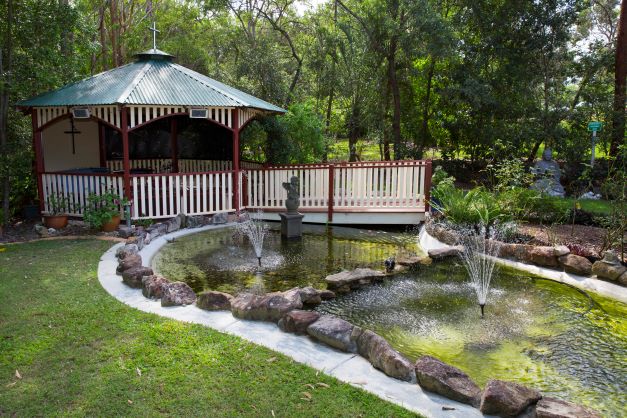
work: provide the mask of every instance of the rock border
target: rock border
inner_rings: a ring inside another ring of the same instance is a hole
[[[538,265],[530,263],[532,256],[520,256],[526,261],[520,261],[516,255],[516,250],[522,244],[509,244],[510,247],[505,250],[505,254],[512,254],[512,259],[499,257],[495,258],[498,263],[519,270],[525,271],[544,278],[570,285],[583,290],[595,293],[607,298],[627,304],[627,287],[594,277],[588,277],[572,273]],[[427,228],[423,226],[419,235],[420,245],[428,254],[439,253],[446,253],[452,256],[457,252],[457,247],[448,244],[451,240],[450,235],[446,238],[446,242],[439,240],[442,234],[438,233],[438,237],[431,235]],[[537,249],[535,257],[540,257],[539,252],[546,252],[547,248],[551,249],[551,257],[555,257],[557,263],[560,263],[560,258],[569,255],[569,251],[567,247],[560,246],[556,247],[541,247],[527,246]],[[597,263],[604,263],[598,260],[592,267],[593,272]],[[449,230],[444,234],[451,234]]]
[[[363,384],[363,388],[409,409],[428,416],[457,416],[450,411],[463,411],[463,416],[473,416],[466,405],[441,405],[436,414],[431,405],[425,412],[423,404],[418,410],[408,406],[410,392],[405,387],[399,394],[400,404],[389,393],[391,381],[386,383],[382,393],[379,386],[368,388],[368,381],[386,379],[398,383],[413,384],[414,395],[428,396],[420,386],[439,395],[449,397],[453,403],[463,402],[479,408],[481,412],[507,416],[520,409],[535,409],[535,405],[543,396],[537,391],[511,382],[489,381],[484,392],[461,370],[428,356],[421,357],[415,365],[391,347],[387,341],[372,331],[362,329],[338,317],[299,310],[304,307],[319,304],[324,297],[332,297],[328,291],[318,291],[312,288],[295,288],[287,291],[258,295],[243,293],[234,296],[219,292],[204,292],[198,297],[189,286],[181,282],[170,282],[165,278],[153,275],[152,269],[143,265],[151,263],[153,257],[161,247],[174,238],[205,230],[220,228],[220,226],[198,228],[191,230],[179,230],[186,222],[178,217],[154,228],[162,236],[138,243],[136,239],[124,245],[119,244],[113,247],[101,258],[98,271],[101,284],[112,295],[125,303],[143,310],[173,317],[164,313],[146,309],[145,303],[129,303],[128,291],[140,288],[143,296],[161,298],[160,309],[192,309],[196,317],[199,311],[210,310],[206,314],[221,316],[222,322],[230,310],[234,322],[219,327],[205,320],[199,322],[218,330],[234,334],[284,353],[298,361],[303,352],[302,347],[305,337],[299,337],[298,347],[291,347],[287,344],[268,344],[267,327],[261,340],[249,328],[254,325],[249,320],[278,323],[278,328],[285,333],[307,334],[312,338],[344,353],[358,353],[332,367],[329,374],[354,385]],[[336,274],[337,287],[349,292],[355,283],[360,287],[388,275],[373,270],[359,269],[352,272],[344,272]],[[353,364],[346,371],[344,365],[361,361],[381,371],[364,373],[363,366],[357,370]],[[458,248],[439,246],[438,251],[443,257],[457,253]],[[591,418],[598,416],[596,412],[562,400],[562,405],[585,410]],[[177,315],[173,318],[189,322],[198,322],[199,318],[190,318],[186,315]],[[357,383],[354,379],[355,370],[365,381]],[[121,293],[119,273],[127,289]],[[311,357],[306,364],[319,369],[319,363],[313,364]],[[230,331],[237,325],[241,325],[240,333]],[[333,370],[345,370],[337,376]],[[437,405],[437,399],[429,399]],[[171,228],[177,232],[168,233]],[[107,262],[101,272],[101,265]]]

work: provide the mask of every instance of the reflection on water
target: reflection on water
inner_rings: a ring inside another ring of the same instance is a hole
[[[424,354],[430,354],[462,369],[483,386],[490,377],[511,380],[540,389],[543,393],[590,406],[609,416],[621,416],[624,397],[621,389],[627,387],[627,309],[625,305],[594,296],[593,307],[588,298],[576,290],[554,282],[530,277],[525,273],[504,269],[496,274],[489,294],[485,319],[480,319],[480,312],[463,266],[456,260],[422,268],[324,303],[318,307],[318,311],[334,314],[382,335],[398,350],[413,360]],[[329,235],[327,228],[307,225],[303,241],[282,241],[275,227],[266,239],[262,268],[258,270],[256,258],[249,243],[229,229],[197,234],[182,238],[165,246],[155,259],[154,268],[171,279],[187,281],[195,290],[214,289],[234,293],[244,290],[260,293],[308,285],[324,288],[324,276],[341,270],[367,266],[382,269],[382,260],[415,245],[415,235],[334,227]]]
[[[234,293],[245,290],[252,291],[260,288],[259,282],[263,281],[265,291],[285,290],[297,286],[325,287],[323,280],[325,276],[346,269],[361,267],[383,268],[383,260],[398,253],[400,249],[417,245],[414,235],[336,227],[329,228],[313,225],[304,225],[304,234],[302,240],[281,240],[277,224],[273,224],[265,237],[263,257],[259,268],[254,251],[247,238],[231,228],[196,234],[181,238],[165,246],[155,258],[153,265],[156,270],[172,280],[179,280],[187,283],[196,291],[211,289]]]

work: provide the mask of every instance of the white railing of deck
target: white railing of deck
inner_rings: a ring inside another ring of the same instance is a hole
[[[67,199],[69,209],[68,214],[72,216],[83,216],[85,208],[87,204],[89,195],[93,193],[99,195],[110,191],[120,196],[124,196],[123,180],[121,176],[86,174],[43,173],[41,178],[44,198],[44,212],[51,212],[50,198],[53,196]]]
[[[245,183],[245,190],[247,197],[247,208],[274,209],[284,208],[287,192],[283,186],[293,175],[299,178],[300,207],[304,209],[329,208],[333,210],[373,210],[400,209],[419,210],[425,208],[425,197],[427,181],[427,163],[423,161],[401,161],[397,162],[364,163],[333,165],[323,164],[273,167],[264,169],[246,170]],[[332,195],[331,206],[329,200]]]
[[[171,171],[172,167],[172,159],[134,159],[130,161],[130,169],[143,169],[150,170],[154,173],[166,173]],[[111,171],[124,171],[123,160],[107,160],[107,168]]]
[[[184,173],[190,173],[232,170],[232,161],[220,160],[179,159],[178,163],[179,167],[179,172]],[[143,169],[152,170],[153,174],[164,173],[168,173],[172,171],[172,159],[167,158],[165,159],[138,159],[130,160],[130,169]],[[123,171],[123,160],[108,160],[106,163],[108,169],[112,171]],[[240,168],[245,169],[253,169],[262,168],[263,164],[257,162],[247,161],[240,161]]]
[[[166,218],[173,217],[181,213],[189,215],[200,215],[231,211],[233,210],[233,172],[229,171],[187,174],[133,175],[131,179],[133,198],[133,219],[150,218]]]

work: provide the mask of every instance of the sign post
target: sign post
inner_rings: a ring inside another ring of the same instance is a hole
[[[591,148],[591,162],[590,164],[592,168],[594,165],[595,156],[596,140],[597,131],[601,131],[602,129],[602,122],[596,121],[592,121],[588,123],[588,131],[592,131]]]

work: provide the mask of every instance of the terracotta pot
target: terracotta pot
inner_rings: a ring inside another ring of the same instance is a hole
[[[44,225],[48,228],[61,229],[67,226],[68,222],[68,215],[44,215]]]
[[[105,232],[111,232],[116,231],[120,223],[121,219],[119,215],[116,215],[112,217],[110,221],[102,225],[101,229]]]

